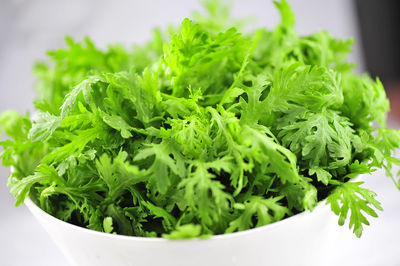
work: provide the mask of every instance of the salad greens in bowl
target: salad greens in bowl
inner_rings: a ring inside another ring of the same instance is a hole
[[[3,166],[14,168],[8,184],[19,205],[28,197],[47,213],[63,221],[96,231],[132,236],[174,239],[206,237],[251,229],[273,223],[315,207],[317,203],[326,199],[342,225],[348,217],[351,230],[360,238],[368,216],[377,217],[376,210],[382,210],[374,192],[362,187],[362,182],[353,182],[356,176],[384,167],[396,186],[400,187],[399,181],[391,172],[392,164],[400,164],[400,160],[391,154],[400,144],[400,132],[386,127],[386,114],[390,108],[381,81],[353,72],[355,65],[346,61],[354,41],[337,39],[324,30],[304,37],[295,32],[295,18],[287,2],[283,0],[275,3],[282,17],[280,24],[273,30],[261,28],[245,34],[242,30],[242,23],[229,18],[229,7],[217,1],[205,1],[206,14],[196,13],[193,19],[184,19],[179,27],[170,27],[168,33],[155,29],[153,39],[145,45],[135,45],[132,51],[117,44],[101,51],[87,37],[82,44],[66,38],[68,48],[47,52],[51,62],[37,63],[34,68],[38,98],[34,103],[37,110],[36,120],[9,110],[0,116],[0,128],[9,138],[0,143],[4,150],[0,156]]]

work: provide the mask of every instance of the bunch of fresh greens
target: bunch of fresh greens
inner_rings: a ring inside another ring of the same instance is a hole
[[[346,62],[346,56],[351,50],[352,41],[336,39],[324,31],[300,38],[294,29],[295,19],[288,3],[284,0],[275,3],[282,16],[282,22],[272,31],[261,28],[249,34],[240,33],[235,27],[224,29],[227,24],[240,26],[241,22],[229,20],[229,8],[215,1],[206,2],[207,15],[196,14],[194,21],[187,19],[169,35],[157,30],[152,41],[143,46],[135,46],[132,53],[120,46],[113,46],[104,51],[97,49],[88,38],[82,45],[67,38],[68,48],[49,52],[52,63],[38,63],[33,70],[38,78],[37,89],[39,97],[35,103],[38,112],[35,119],[12,112],[2,113],[0,125],[10,139],[0,142],[4,149],[1,158],[4,166],[12,166],[14,170],[9,179],[9,186],[20,206],[28,196],[46,212],[62,220],[98,231],[128,235],[153,237],[162,236],[171,239],[201,237],[240,231],[272,223],[306,210],[312,210],[318,202],[326,198],[342,225],[350,213],[350,226],[357,236],[361,236],[364,224],[368,224],[366,215],[377,217],[375,209],[382,210],[374,192],[360,186],[363,182],[352,182],[351,178],[384,167],[396,185],[400,185],[391,172],[391,164],[400,164],[400,160],[390,155],[400,145],[400,132],[385,127],[385,116],[390,106],[380,81],[352,73],[354,65]]]

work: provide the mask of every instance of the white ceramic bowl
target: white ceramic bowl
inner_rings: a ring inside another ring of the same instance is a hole
[[[329,265],[330,250],[334,242],[335,230],[337,226],[337,218],[332,212],[324,200],[312,212],[305,212],[272,224],[242,232],[216,236],[206,240],[187,240],[175,241],[153,238],[131,237],[107,234],[86,229],[66,223],[51,216],[35,205],[31,200],[27,199],[25,203],[30,210],[59,247],[72,265],[95,266],[182,266],[278,266],[314,266]]]

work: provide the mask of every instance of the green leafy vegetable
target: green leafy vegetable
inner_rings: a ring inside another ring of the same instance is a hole
[[[339,224],[343,225],[347,216],[349,210],[351,211],[349,228],[354,228],[354,233],[359,237],[361,236],[363,229],[362,224],[370,225],[363,213],[367,214],[373,217],[377,217],[376,212],[369,206],[371,205],[379,210],[383,210],[378,201],[374,198],[376,195],[375,193],[367,189],[359,187],[363,182],[347,182],[336,188],[334,192],[328,197],[328,203],[330,203],[333,211],[339,216]]]
[[[164,238],[173,240],[180,239],[189,239],[199,237],[201,234],[201,226],[197,225],[189,224],[185,224],[187,225],[179,226],[177,227],[175,231],[174,231],[169,234],[164,234],[163,236]],[[203,238],[207,238],[207,236],[203,236]]]
[[[206,13],[195,13],[194,20],[184,19],[180,27],[171,27],[170,36],[159,29],[155,30],[153,39],[145,45],[135,45],[132,51],[115,44],[102,52],[87,37],[82,44],[67,38],[67,48],[48,52],[51,62],[38,63],[34,69],[38,99],[34,102],[38,112],[31,118],[9,110],[0,116],[0,130],[9,137],[0,143],[4,150],[0,156],[3,166],[13,167],[8,184],[19,205],[28,197],[53,216],[80,226],[108,233],[172,239],[202,238],[266,225],[315,207],[325,197],[342,225],[350,215],[350,227],[359,238],[368,216],[377,217],[375,210],[382,210],[374,192],[361,187],[362,182],[351,181],[357,176],[383,167],[399,189],[400,182],[391,170],[393,164],[400,165],[400,160],[392,154],[400,144],[400,131],[386,128],[385,114],[390,108],[382,83],[365,75],[357,75],[351,70],[355,65],[346,61],[353,40],[339,40],[324,31],[301,37],[294,30],[295,18],[286,0],[275,3],[282,17],[281,23],[272,31],[262,28],[245,34],[241,27],[245,21],[231,19],[229,15],[230,6],[215,0],[204,1]]]
[[[113,225],[112,226],[113,221],[111,217],[106,217],[103,222],[104,232],[109,233],[110,233],[114,230]]]

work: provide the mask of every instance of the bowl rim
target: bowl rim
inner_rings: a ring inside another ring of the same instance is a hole
[[[168,239],[160,237],[154,237],[130,236],[106,233],[83,227],[72,224],[59,219],[47,213],[38,206],[28,197],[24,201],[25,204],[35,217],[37,212],[37,214],[54,223],[59,224],[63,227],[67,227],[73,230],[101,237],[117,240],[150,242],[161,243],[180,242],[213,241],[230,239],[266,230],[271,230],[278,226],[289,223],[310,215],[316,211],[329,207],[326,199],[319,201],[312,211],[306,210],[276,222],[262,226],[242,231],[223,234],[215,235],[204,239],[200,238],[184,239]]]

